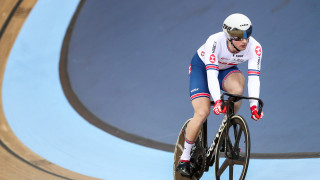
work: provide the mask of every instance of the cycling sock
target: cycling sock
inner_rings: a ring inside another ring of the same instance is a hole
[[[190,141],[185,138],[184,149],[180,159],[181,162],[189,162],[191,157],[191,153],[190,155],[192,147],[195,145],[195,142]]]

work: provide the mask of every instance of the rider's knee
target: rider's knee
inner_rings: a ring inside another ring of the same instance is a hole
[[[195,115],[200,119],[203,121],[205,121],[209,115],[210,113],[210,108],[206,109],[208,108],[201,108],[203,109],[199,109],[195,111]]]
[[[234,88],[228,90],[228,93],[232,94],[243,95],[244,91],[244,87],[240,85],[239,86],[235,86]]]

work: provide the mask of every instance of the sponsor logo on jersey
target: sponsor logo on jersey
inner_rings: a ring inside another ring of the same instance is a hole
[[[256,46],[255,51],[258,56],[261,56],[262,52],[262,51],[260,46]]]
[[[210,61],[213,65],[215,63],[216,59],[214,54],[211,54],[210,57]]]
[[[224,57],[219,58],[222,60],[220,61],[219,59],[219,63],[221,64],[230,65],[236,65],[242,63],[246,61],[246,59],[240,58],[233,58],[229,59]],[[245,55],[239,55],[238,56],[242,57]]]
[[[245,61],[244,59],[234,59],[233,62],[236,62],[241,63]]]
[[[261,57],[259,55],[257,65],[257,69],[261,69],[260,68]]]
[[[201,53],[202,58],[205,54],[205,52],[203,50]]]
[[[220,64],[229,65],[236,65],[238,64],[224,62],[220,61],[219,62]]]
[[[212,53],[215,53],[216,45],[216,41],[214,41],[212,49]]]
[[[230,59],[222,57],[219,59],[224,60],[230,60]]]

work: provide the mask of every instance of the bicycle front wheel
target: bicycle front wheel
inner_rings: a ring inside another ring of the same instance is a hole
[[[234,179],[244,180],[245,178],[249,163],[250,155],[250,136],[248,126],[244,118],[240,116],[236,115],[232,117],[228,126],[224,127],[223,131],[220,136],[217,145],[215,153],[215,174],[216,180],[225,179],[233,180]]]

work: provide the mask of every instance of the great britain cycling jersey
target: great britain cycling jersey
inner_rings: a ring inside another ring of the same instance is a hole
[[[225,78],[232,73],[241,73],[237,66],[239,64],[248,61],[248,95],[251,97],[259,97],[260,89],[260,78],[259,80],[261,66],[262,52],[262,46],[251,36],[247,45],[246,49],[237,53],[231,53],[227,44],[227,38],[224,32],[219,32],[212,35],[207,39],[206,43],[199,48],[193,58],[189,67],[190,83],[190,96],[191,100],[200,97],[210,97],[211,94],[213,101],[220,99],[220,89],[224,90],[223,83]],[[250,100],[250,106],[257,105],[257,100]]]

